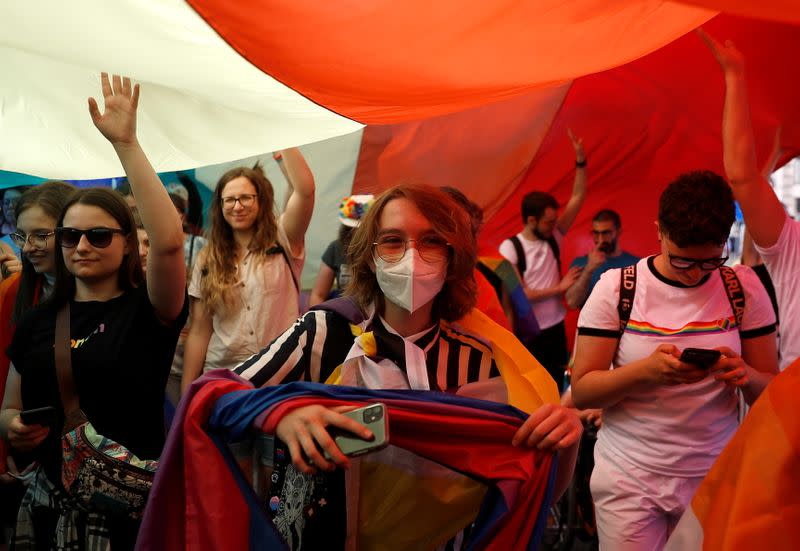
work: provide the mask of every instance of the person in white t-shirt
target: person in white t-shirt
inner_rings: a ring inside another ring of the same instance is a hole
[[[758,252],[765,263],[775,289],[779,312],[786,312],[781,317],[780,362],[781,370],[800,357],[800,317],[792,314],[800,310],[800,295],[795,287],[800,267],[800,223],[790,218],[767,180],[758,168],[748,101],[744,58],[730,41],[722,45],[700,30],[700,35],[709,47],[719,63],[725,75],[726,91],[722,126],[724,167],[734,195],[742,210],[745,222]]]
[[[699,171],[682,175],[667,187],[660,198],[657,228],[662,251],[636,264],[636,283],[628,323],[620,329],[620,268],[605,272],[580,313],[572,385],[573,398],[577,408],[603,408],[603,423],[595,450],[595,467],[591,481],[601,550],[660,550],[703,477],[738,426],[738,389],[748,404],[753,402],[777,372],[775,318],[769,297],[754,272],[743,264],[734,268],[744,299],[744,310],[737,316],[741,296],[729,295],[720,268],[727,259],[724,247],[736,215],[732,194],[726,180],[710,171]],[[721,356],[714,364],[704,368],[680,360],[682,351],[689,347],[720,350]]]
[[[499,253],[519,270],[527,298],[530,302],[542,333],[525,344],[534,356],[547,370],[559,386],[559,390],[563,389],[564,373],[569,357],[564,320],[566,312],[562,296],[575,283],[582,269],[574,266],[562,277],[560,271],[559,249],[561,240],[571,226],[585,200],[587,183],[586,170],[587,161],[581,139],[574,136],[570,130],[569,134],[576,154],[576,171],[572,195],[559,216],[558,212],[559,204],[553,196],[546,192],[534,191],[524,195],[521,207],[524,227],[522,231],[501,243]]]

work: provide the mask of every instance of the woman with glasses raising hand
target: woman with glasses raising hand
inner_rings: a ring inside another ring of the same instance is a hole
[[[181,388],[185,390],[203,371],[220,368],[231,369],[262,348],[293,323],[299,314],[299,279],[305,256],[304,239],[313,211],[315,186],[313,176],[300,151],[295,148],[283,151],[278,158],[292,189],[283,213],[276,215],[273,189],[261,166],[234,168],[223,175],[216,186],[211,205],[211,221],[207,244],[199,255],[190,279],[191,321],[184,349],[184,362]]]
[[[590,484],[595,506],[600,548],[619,550],[661,550],[697,487],[738,426],[738,391],[750,405],[778,370],[774,314],[769,297],[755,273],[747,266],[726,267],[726,243],[736,214],[731,189],[722,177],[706,170],[681,175],[665,189],[660,198],[656,225],[661,248],[659,254],[640,260],[635,267],[605,271],[580,313],[572,385],[573,400],[578,408],[603,408],[603,423],[595,449],[595,465]]]
[[[124,446],[141,459],[158,459],[165,440],[163,412],[164,392],[178,336],[187,316],[182,223],[165,189],[141,149],[136,136],[136,114],[140,89],[127,79],[101,75],[105,108],[102,114],[94,98],[88,104],[94,124],[114,148],[127,175],[151,243],[146,281],[139,261],[136,229],[129,206],[111,189],[91,188],[74,192],[61,210],[55,229],[54,266],[56,276],[52,292],[42,305],[21,317],[8,352],[11,362],[0,419],[0,433],[16,451],[30,452],[38,462],[22,504],[15,537],[17,545],[25,544],[32,548],[107,549],[133,549],[139,524],[128,516],[110,516],[94,511],[78,510],[65,495],[61,481],[62,456],[60,434],[64,419],[54,356],[57,313],[68,313],[71,362],[79,405],[98,432]],[[55,416],[47,426],[22,424],[19,411],[51,406]],[[53,242],[42,222],[26,229],[26,247]],[[47,256],[31,251],[28,258],[43,267]]]

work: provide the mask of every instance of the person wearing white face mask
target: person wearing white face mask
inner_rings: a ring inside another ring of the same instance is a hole
[[[468,216],[454,200],[436,188],[410,184],[392,187],[377,198],[354,234],[347,254],[353,277],[342,298],[313,309],[267,347],[234,370],[260,388],[294,381],[333,382],[376,389],[399,389],[455,391],[471,383],[501,379],[489,339],[468,332],[458,320],[470,315],[475,303],[476,288],[473,275],[476,259],[476,246]],[[342,429],[369,439],[369,431],[340,412],[317,405],[298,408],[282,418],[275,433],[291,455],[291,468],[305,475],[316,475],[310,487],[321,486],[318,470],[329,472],[350,464],[328,434],[328,428]],[[571,476],[581,425],[574,413],[555,404],[547,404],[533,412],[509,444],[561,451],[556,492],[563,491]],[[287,507],[276,510],[275,523],[291,531],[304,548],[340,548],[319,511],[310,519],[302,518],[284,519]],[[283,503],[289,495],[284,480],[296,480],[297,472],[272,485],[270,502]],[[345,506],[333,493],[325,497],[329,510]],[[513,359],[532,368],[536,363],[530,355]]]

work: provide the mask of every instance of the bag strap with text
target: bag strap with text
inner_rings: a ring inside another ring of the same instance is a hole
[[[620,289],[619,300],[617,308],[619,316],[620,337],[624,332],[630,319],[636,286],[636,276],[637,278],[636,263],[622,269],[620,273]]]
[[[738,330],[741,332],[744,312],[745,308],[745,295],[740,281],[734,269],[728,266],[720,266],[719,272],[722,279],[726,294],[735,318]]]

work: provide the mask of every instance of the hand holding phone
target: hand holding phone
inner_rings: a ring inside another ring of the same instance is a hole
[[[51,427],[55,424],[56,418],[56,411],[54,407],[50,406],[46,406],[44,407],[25,410],[20,412],[20,420],[25,425],[39,425],[43,427]]]
[[[708,369],[716,363],[721,358],[721,353],[719,350],[696,348],[686,348],[683,351],[679,359],[682,362],[694,365],[701,369]]]
[[[371,440],[365,440],[348,431],[337,429],[331,429],[330,432],[336,444],[344,455],[351,457],[358,456],[384,448],[389,442],[389,432],[388,417],[385,405],[381,403],[375,403],[367,406],[343,413],[343,415],[349,417],[370,430],[375,437]],[[326,451],[325,455],[326,459],[331,459]]]

